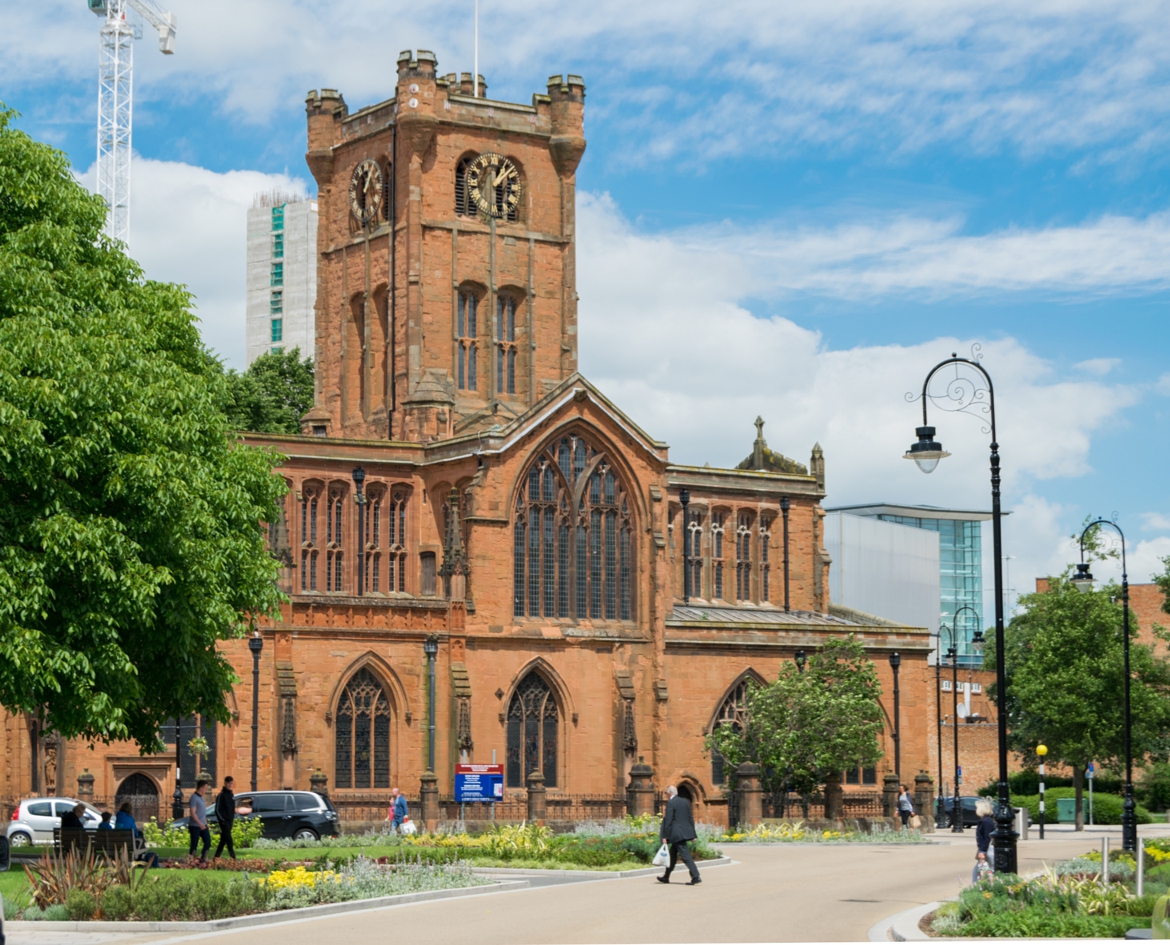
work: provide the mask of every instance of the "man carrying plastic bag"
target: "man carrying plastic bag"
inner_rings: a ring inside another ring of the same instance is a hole
[[[677,786],[671,785],[666,789],[669,799],[662,822],[660,837],[664,844],[669,844],[669,860],[664,875],[656,878],[658,882],[666,884],[670,882],[670,876],[680,856],[690,872],[690,880],[686,885],[697,885],[701,883],[700,876],[687,844],[697,838],[690,801],[678,794]],[[653,862],[658,866],[661,849]]]

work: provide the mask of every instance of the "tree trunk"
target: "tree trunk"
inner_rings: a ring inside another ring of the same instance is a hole
[[[1073,776],[1075,795],[1075,830],[1083,832],[1085,823],[1083,802],[1084,782],[1084,775],[1085,769],[1078,764],[1073,766]]]

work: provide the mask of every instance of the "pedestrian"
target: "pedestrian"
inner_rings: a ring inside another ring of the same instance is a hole
[[[402,795],[397,787],[391,787],[392,802],[386,818],[390,823],[391,830],[396,833],[400,831],[402,826],[408,815],[407,799]]]
[[[992,835],[996,828],[995,822],[992,816],[992,803],[985,798],[980,798],[975,804],[975,811],[979,819],[976,829],[976,837],[977,849],[976,860],[972,875],[972,884],[979,882],[981,872],[985,873],[991,871],[991,865],[988,861]]]
[[[84,803],[78,803],[72,809],[68,811],[62,816],[61,821],[60,829],[62,833],[69,831],[81,831],[85,829],[82,818],[86,812],[87,809]]]
[[[101,821],[98,826],[97,830],[113,830],[114,826],[111,822],[111,814],[108,810],[101,813]]]
[[[697,885],[701,883],[700,875],[687,845],[697,838],[690,801],[679,795],[677,787],[672,785],[667,788],[668,802],[660,830],[660,841],[669,843],[670,860],[663,876],[655,878],[661,883],[669,884],[671,874],[680,856],[689,871],[690,880],[686,885]]]
[[[123,802],[116,814],[114,824],[116,829],[131,831],[136,840],[143,840],[143,833],[138,829],[131,810],[130,802]],[[136,843],[136,850],[135,859],[142,861],[153,867],[158,865],[159,859],[155,851],[138,848]]]
[[[911,817],[915,814],[914,810],[913,801],[906,785],[902,784],[900,787],[900,792],[897,801],[897,808],[903,830],[908,829]]]
[[[202,841],[201,863],[207,863],[207,856],[210,846],[210,833],[207,820],[206,804],[204,798],[207,781],[199,779],[196,783],[195,791],[191,796],[189,803],[189,815],[188,828],[190,839],[189,856],[193,857],[200,840]]]
[[[231,859],[235,861],[233,830],[235,814],[234,787],[234,779],[230,776],[225,776],[222,789],[215,800],[215,812],[220,833],[219,843],[213,856],[213,860],[221,855],[226,844]]]

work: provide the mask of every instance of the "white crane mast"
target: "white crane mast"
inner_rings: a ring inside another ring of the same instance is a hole
[[[127,18],[128,11],[134,10],[158,31],[160,52],[173,55],[176,26],[175,16],[161,10],[153,0],[87,0],[89,9],[104,20],[100,33],[99,82],[96,182],[98,194],[106,200],[109,210],[105,231],[109,236],[129,244],[132,107],[133,82],[132,77],[133,41],[141,33]]]

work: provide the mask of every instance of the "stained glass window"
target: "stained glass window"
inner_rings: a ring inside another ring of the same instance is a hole
[[[383,686],[368,669],[363,668],[354,675],[343,691],[337,708],[335,728],[335,784],[337,788],[390,788],[390,703]]]
[[[509,702],[506,732],[506,778],[508,787],[525,787],[529,773],[538,770],[544,775],[546,787],[556,787],[558,783],[558,738],[560,713],[550,685],[534,670],[523,678]]]
[[[603,452],[594,448],[578,435],[565,435],[545,448],[525,473],[517,499],[514,527],[514,616],[553,617],[615,621],[633,619],[633,579],[635,549],[630,508],[622,481]]]
[[[745,678],[736,685],[723,702],[712,726],[713,731],[723,725],[729,725],[737,732],[743,732],[746,719],[746,701],[749,679]],[[717,752],[712,750],[712,783],[716,785],[725,784],[726,778],[724,758]]]

